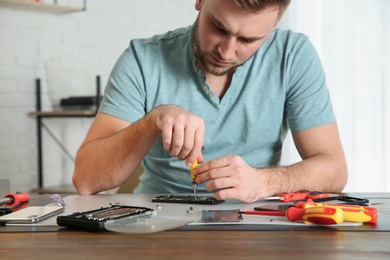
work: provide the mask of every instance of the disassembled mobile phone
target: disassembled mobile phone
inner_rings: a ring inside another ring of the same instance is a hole
[[[147,217],[151,215],[154,209],[144,207],[130,206],[118,205],[116,204],[109,207],[103,207],[99,209],[83,212],[77,212],[70,215],[57,217],[57,225],[76,229],[80,229],[92,231],[102,231],[106,230],[105,226],[104,226],[107,221],[127,218],[128,219],[134,218],[135,220],[140,217]]]
[[[205,223],[210,223],[229,222],[239,222],[243,221],[243,219],[241,213],[239,209],[236,209],[232,210],[203,210],[202,213],[202,222]]]
[[[64,208],[61,206],[31,206],[26,208],[25,208],[9,214],[0,217],[0,222],[6,222],[6,225],[19,224],[31,224],[39,222],[52,216],[60,213],[64,211]]]
[[[178,203],[199,204],[218,204],[224,202],[224,200],[218,200],[215,198],[211,196],[203,196],[183,195],[162,195],[156,197],[152,199],[152,202],[159,202],[174,203]]]

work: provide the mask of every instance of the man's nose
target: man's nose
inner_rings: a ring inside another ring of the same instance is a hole
[[[230,36],[231,37],[226,37],[221,43],[219,49],[219,53],[222,59],[224,60],[228,60],[232,58],[236,50],[236,40],[235,38]]]

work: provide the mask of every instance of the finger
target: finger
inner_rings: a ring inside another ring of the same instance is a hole
[[[194,133],[195,131],[190,127],[186,127],[184,130],[184,136],[183,145],[181,150],[178,156],[179,159],[182,160],[186,158],[194,148]]]
[[[166,125],[168,126],[164,126],[164,128],[162,130],[162,136],[164,149],[168,152],[171,153],[172,149],[172,143],[173,131],[172,126]]]
[[[243,192],[236,188],[226,188],[228,189],[218,190],[214,192],[214,197],[219,200],[222,200],[233,199],[241,201],[245,203],[252,203],[258,200],[258,199],[254,194],[246,193],[248,192]]]
[[[226,177],[229,176],[228,168],[227,168],[230,164],[230,162],[227,157],[222,157],[210,161],[201,165],[201,166],[197,167],[195,171],[194,172],[195,175],[202,175],[202,178],[204,178],[204,181],[211,180],[222,177]]]
[[[228,195],[229,195],[228,189],[223,189],[225,190],[218,190],[214,192],[214,197],[219,200],[223,200],[230,199]]]
[[[237,199],[239,199],[235,196],[234,195],[234,188],[228,188],[224,189],[218,190],[214,192],[214,197],[219,200]]]
[[[193,145],[191,150],[187,157],[186,164],[188,166],[190,166],[197,160],[200,164],[204,162],[204,158],[202,152],[203,143],[204,139],[204,128],[200,128],[202,129],[199,129],[195,132],[194,137],[192,144]]]
[[[174,156],[178,156],[180,153],[183,147],[184,139],[184,129],[182,125],[176,124],[174,125],[174,129],[172,141],[172,146],[171,155]]]
[[[225,189],[229,188],[233,188],[233,186],[229,179],[230,178],[219,178],[208,182],[205,187],[208,192],[213,192],[217,190]],[[198,180],[198,177],[197,178]]]

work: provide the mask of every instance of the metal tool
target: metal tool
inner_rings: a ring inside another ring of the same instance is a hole
[[[287,203],[279,203],[271,204],[261,205],[254,208],[255,211],[280,211],[284,212],[291,207],[295,207],[296,205],[297,204],[293,202],[289,202]]]
[[[336,194],[330,194],[322,192],[316,191],[312,191],[302,190],[297,192],[291,193],[282,193],[277,196],[263,198],[262,200],[268,201],[271,200],[277,200],[283,202],[292,202],[307,201],[309,198],[315,202],[324,202],[335,201],[337,204],[341,202],[345,204],[354,205],[358,205],[367,206],[370,200],[361,198],[342,195]]]
[[[18,193],[9,193],[5,195],[3,199],[0,199],[0,205],[4,205],[11,206],[11,207],[16,206],[21,203],[26,202],[29,200],[29,195],[26,193],[22,193],[16,192]]]
[[[196,177],[193,173],[193,171],[198,165],[197,159],[192,165],[190,168],[190,171],[192,180],[192,184],[195,198],[197,198],[197,183],[195,181]]]
[[[253,211],[243,211],[239,212],[242,214],[251,215],[261,215],[278,216],[285,216],[285,212],[283,211],[275,211],[267,210],[261,211],[255,210]]]

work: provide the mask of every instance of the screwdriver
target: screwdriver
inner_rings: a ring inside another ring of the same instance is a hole
[[[197,198],[197,183],[195,181],[196,176],[193,173],[193,171],[198,165],[197,159],[192,165],[190,168],[190,171],[192,180],[192,184],[195,198]]]
[[[315,207],[319,206],[333,208],[339,208],[343,211],[344,215],[344,220],[346,221],[355,222],[359,222],[369,224],[373,224],[377,223],[377,209],[372,207],[355,205],[333,204],[316,203],[311,200],[306,201],[308,202],[303,203],[299,203],[295,206],[298,207],[305,207],[303,208]]]
[[[334,224],[341,224],[344,220],[344,214],[342,210],[337,208],[332,208],[316,206],[315,207],[305,208],[294,207],[290,207],[287,211],[271,211],[273,210],[265,211],[257,211],[259,210],[251,211],[242,211],[241,214],[254,215],[258,215],[281,216],[286,216],[288,220],[292,221],[292,222],[300,220],[301,221],[306,221],[315,224],[321,224],[325,225]]]
[[[26,193],[9,193],[5,195],[3,199],[0,199],[0,205],[4,205],[4,204],[8,206],[12,206],[12,207],[24,202],[27,202],[29,199],[29,195]]]

